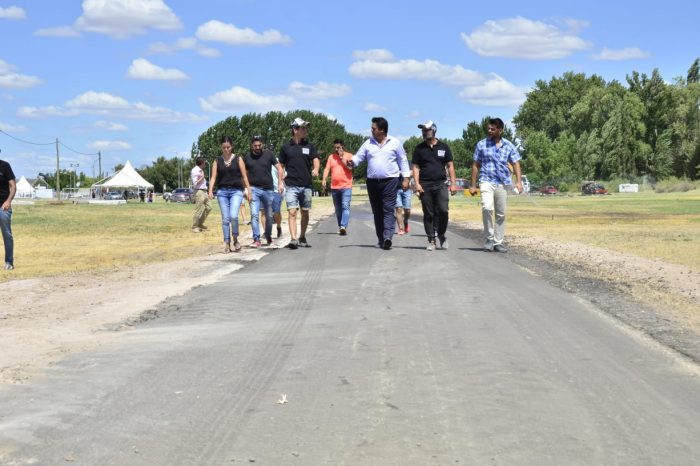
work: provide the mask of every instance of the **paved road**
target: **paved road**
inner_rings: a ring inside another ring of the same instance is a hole
[[[94,352],[70,356],[29,385],[0,390],[0,456],[2,464],[151,465],[212,465],[235,464],[288,465],[475,465],[612,464],[697,465],[700,455],[700,380],[698,368],[620,325],[590,306],[546,284],[536,276],[515,266],[502,255],[483,253],[474,242],[452,234],[450,251],[425,252],[421,226],[414,222],[410,236],[398,238],[391,252],[375,248],[369,211],[355,207],[347,238],[335,235],[334,220],[326,219],[308,236],[312,249],[278,250],[218,282],[164,303],[157,318],[124,333],[119,343]]]

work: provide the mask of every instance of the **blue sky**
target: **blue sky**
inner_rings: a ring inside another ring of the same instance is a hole
[[[520,1],[478,2],[357,1],[352,2],[228,0],[130,0],[40,1],[0,0],[0,130],[0,158],[11,162],[18,176],[56,170],[56,146],[21,143],[7,135],[34,143],[51,143],[58,137],[61,168],[75,167],[91,176],[98,171],[95,153],[101,151],[103,171],[112,172],[115,164],[130,160],[137,168],[160,157],[188,156],[191,145],[206,128],[231,115],[302,108],[324,113],[344,124],[349,131],[368,134],[371,116],[386,116],[392,134],[402,138],[420,134],[415,125],[429,118],[438,124],[438,136],[457,138],[468,122],[490,114],[510,120],[534,83],[571,70],[622,81],[633,70],[649,74],[657,67],[666,81],[685,74],[700,50],[697,32],[700,9],[695,2],[569,2]]]

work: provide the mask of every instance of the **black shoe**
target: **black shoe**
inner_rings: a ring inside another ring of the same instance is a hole
[[[484,251],[489,252],[493,252],[494,250],[494,245],[489,243],[486,243],[484,247]]]
[[[386,250],[390,250],[392,245],[392,243],[391,239],[387,239],[389,238],[383,240],[382,249]]]
[[[282,234],[282,229],[279,225],[277,228],[277,238],[280,238]]]
[[[305,237],[300,237],[299,240],[299,247],[301,247],[310,248],[311,246],[307,241]]]
[[[508,248],[503,245],[499,244],[494,246],[494,251],[497,252],[502,253],[506,253],[508,252]]]
[[[299,245],[297,240],[296,239],[292,239],[288,244],[288,246],[287,247],[294,250],[298,248]]]

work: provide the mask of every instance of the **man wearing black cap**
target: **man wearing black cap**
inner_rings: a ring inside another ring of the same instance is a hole
[[[445,235],[448,223],[448,207],[449,199],[448,190],[453,196],[457,190],[453,158],[449,146],[436,138],[436,125],[432,120],[417,125],[422,131],[423,140],[414,150],[412,159],[415,188],[422,204],[424,228],[428,239],[427,250],[431,251],[436,248],[436,237],[439,242],[439,249],[448,249],[448,243]],[[446,183],[446,168],[450,179],[449,189]]]
[[[297,118],[291,123],[292,139],[282,147],[278,159],[286,175],[283,182],[286,187],[285,199],[289,215],[288,220],[291,239],[288,248],[295,249],[302,247],[310,247],[305,236],[309,220],[309,213],[312,203],[312,177],[318,177],[320,166],[320,162],[317,150],[307,139],[309,122],[305,121],[301,118]],[[301,233],[297,238],[297,228],[296,221],[298,208],[301,208]]]

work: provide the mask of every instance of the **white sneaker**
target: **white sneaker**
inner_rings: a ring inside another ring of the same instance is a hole
[[[440,248],[440,249],[445,250],[449,249],[449,245],[447,240],[444,236],[443,238],[439,238]]]
[[[431,251],[435,250],[435,243],[433,242],[429,242],[427,247],[426,248],[427,251]]]
[[[9,263],[5,263],[4,268],[4,270],[13,270],[14,268],[13,264]]]

